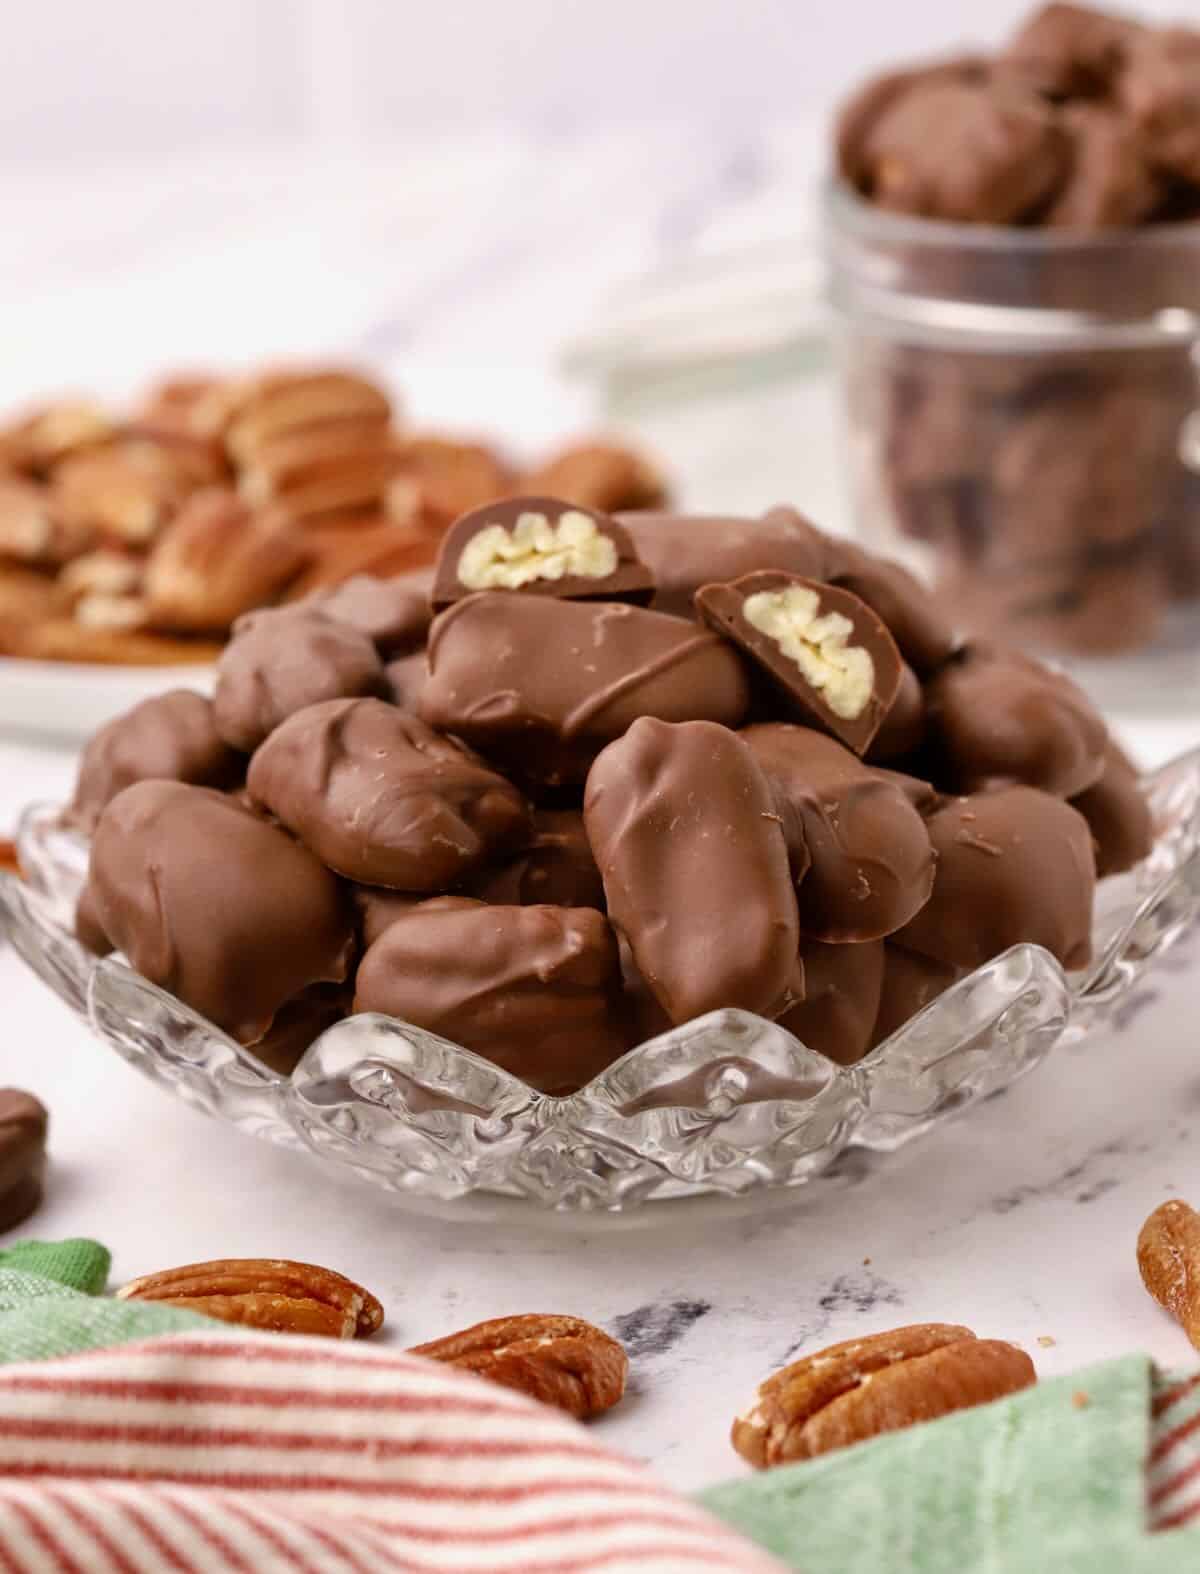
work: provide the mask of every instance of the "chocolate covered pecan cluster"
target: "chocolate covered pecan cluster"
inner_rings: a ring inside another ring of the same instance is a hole
[[[283,1070],[340,1014],[382,1011],[477,1051],[546,1093],[571,1092],[645,1037],[734,1006],[778,1021],[817,1051],[853,1063],[971,969],[1020,941],[1043,945],[1069,969],[1088,963],[1095,878],[1128,868],[1148,852],[1152,827],[1134,771],[1070,680],[999,647],[961,643],[932,595],[900,567],[823,533],[790,508],[759,520],[610,514],[537,495],[471,511],[446,535],[429,607],[402,584],[365,579],[240,621],[220,663],[213,701],[182,691],[148,701],[98,733],[85,752],[70,817],[93,837],[78,934],[94,950],[120,949],[135,967]]]
[[[291,603],[359,574],[390,578],[431,564],[445,528],[464,511],[552,478],[555,492],[580,507],[620,508],[662,505],[664,481],[643,459],[618,446],[589,440],[562,450],[527,476],[493,447],[407,430],[384,387],[355,369],[316,366],[269,369],[243,377],[171,378],[123,414],[80,399],[54,402],[0,426],[0,655],[153,665],[212,661],[236,619],[256,608]]]

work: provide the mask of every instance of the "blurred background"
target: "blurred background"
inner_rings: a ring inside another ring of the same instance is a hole
[[[605,324],[603,305],[621,282],[709,257],[810,244],[813,186],[824,163],[827,119],[841,92],[875,65],[972,40],[996,42],[1027,8],[1021,0],[814,3],[810,0],[462,0],[439,6],[394,0],[212,0],[199,7],[144,0],[50,0],[6,10],[0,149],[0,405],[43,390],[83,385],[119,395],[165,363],[249,361],[261,354],[335,347],[365,354],[403,380],[420,416],[504,425],[522,442],[581,420],[590,392],[556,378],[564,344]],[[804,297],[814,280],[789,270],[785,294]],[[1147,0],[1141,10],[1170,16],[1173,0]]]

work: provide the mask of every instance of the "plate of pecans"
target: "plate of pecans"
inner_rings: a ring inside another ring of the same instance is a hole
[[[0,426],[0,725],[79,737],[145,697],[180,686],[211,687],[211,669],[237,619],[255,609],[294,602],[365,573],[390,579],[428,568],[448,525],[467,510],[517,491],[550,491],[586,507],[647,509],[666,501],[665,482],[640,455],[594,438],[568,445],[531,467],[520,465],[490,442],[409,429],[388,389],[362,369],[322,365],[273,367],[246,375],[169,376],[123,412],[80,397],[46,403]]]

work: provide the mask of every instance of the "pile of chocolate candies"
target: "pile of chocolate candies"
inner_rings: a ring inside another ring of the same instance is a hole
[[[1152,826],[1134,771],[1069,680],[1005,649],[960,644],[937,602],[904,569],[823,533],[788,506],[754,519],[605,514],[536,496],[492,504],[462,517],[447,534],[431,590],[361,577],[298,606],[243,618],[220,663],[214,700],[181,690],[144,703],[97,734],[86,749],[70,819],[91,835],[90,873],[77,917],[80,939],[99,954],[111,949],[278,1069],[289,1070],[317,1033],[348,1012],[384,1012],[472,1049],[548,1094],[575,1090],[636,1043],[721,1007],[738,1007],[774,1020],[835,1061],[853,1063],[964,974],[1019,941],[1043,945],[1070,970],[1088,964],[1095,878],[1130,867],[1148,851]]]

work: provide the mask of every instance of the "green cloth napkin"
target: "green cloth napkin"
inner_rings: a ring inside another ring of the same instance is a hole
[[[1064,1574],[1170,1574],[1200,1571],[1200,1530],[1188,1528],[1153,1535],[1147,1530],[1145,1465],[1149,1449],[1154,1368],[1146,1355],[1132,1355],[1037,1385],[1009,1398],[873,1440],[860,1446],[715,1487],[700,1495],[702,1505],[792,1566],[817,1574]]]
[[[190,1312],[150,1304],[98,1298],[106,1284],[111,1260],[108,1250],[92,1240],[71,1240],[57,1243],[19,1242],[0,1252],[0,1364],[46,1359],[80,1350],[102,1348],[188,1328],[211,1326],[211,1320]]]

